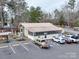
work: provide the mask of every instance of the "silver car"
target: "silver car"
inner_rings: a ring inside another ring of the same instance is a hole
[[[53,36],[53,41],[54,41],[61,44],[65,43],[65,40],[63,36]]]
[[[37,39],[33,41],[35,42],[34,43],[40,47],[41,48],[49,48],[49,46],[45,40]]]

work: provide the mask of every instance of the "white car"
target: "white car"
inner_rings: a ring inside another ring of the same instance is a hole
[[[61,44],[65,43],[65,38],[64,40],[63,36],[53,36],[53,41],[54,41]]]
[[[79,36],[73,35],[73,37],[72,35],[70,39],[72,40],[72,42],[77,43],[79,42]]]
[[[67,35],[65,39],[66,39],[66,42],[71,42],[72,44],[72,42],[76,43],[79,42],[79,36],[77,35]]]

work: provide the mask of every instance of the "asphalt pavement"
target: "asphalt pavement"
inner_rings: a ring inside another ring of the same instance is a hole
[[[9,44],[8,47],[2,48],[0,48],[0,59],[78,59],[79,57],[79,44],[60,44],[53,42],[49,41],[50,47],[51,45],[50,49],[42,49],[40,48],[36,45],[31,42],[27,43],[29,44],[23,43],[20,42],[18,45],[13,45]]]

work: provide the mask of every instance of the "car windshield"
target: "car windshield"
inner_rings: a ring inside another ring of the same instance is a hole
[[[41,42],[45,42],[45,40],[41,40]]]
[[[73,35],[72,37],[71,35],[71,38],[75,38],[77,37]]]
[[[70,38],[79,39],[79,36],[73,36]]]
[[[62,40],[64,40],[63,38]]]
[[[75,39],[79,39],[78,35],[77,37],[76,35]]]
[[[55,39],[60,39],[57,37],[55,37]]]

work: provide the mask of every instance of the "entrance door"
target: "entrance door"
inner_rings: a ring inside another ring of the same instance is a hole
[[[47,37],[47,33],[44,33],[45,37],[46,39]]]
[[[47,35],[45,35],[45,38],[47,38]]]

